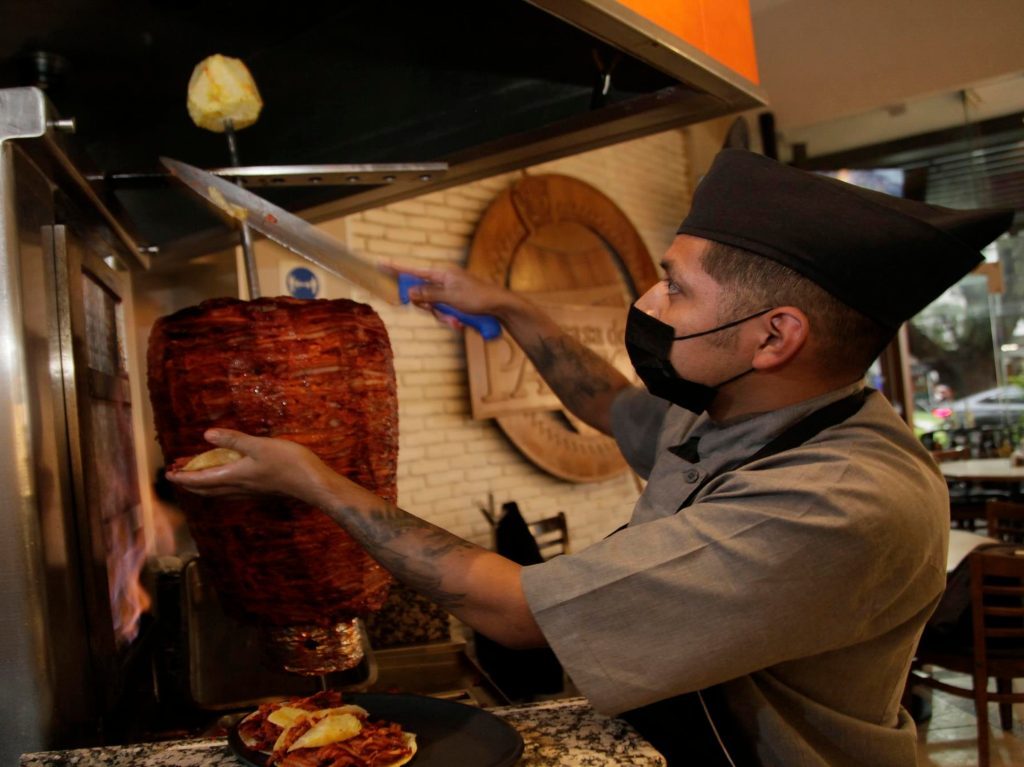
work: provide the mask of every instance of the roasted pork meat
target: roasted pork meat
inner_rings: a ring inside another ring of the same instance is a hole
[[[203,452],[211,447],[202,437],[209,427],[227,427],[256,435],[288,439],[308,447],[336,471],[387,500],[395,501],[398,434],[396,384],[388,335],[381,319],[370,307],[347,300],[311,301],[283,298],[264,298],[253,301],[214,299],[157,320],[153,328],[148,349],[148,381],[158,439],[168,465]],[[181,491],[179,498],[205,568],[226,609],[237,617],[267,626],[329,626],[377,609],[385,599],[391,578],[339,527],[319,510],[292,499],[275,497],[207,498]]]

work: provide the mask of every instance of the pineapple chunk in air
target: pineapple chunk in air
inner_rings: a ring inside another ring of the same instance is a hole
[[[256,122],[262,107],[262,101],[255,82],[245,65],[240,59],[215,54],[205,59],[195,67],[188,86],[187,108],[192,119],[200,127],[216,132],[225,132],[225,121],[231,120],[234,129],[244,128]]]

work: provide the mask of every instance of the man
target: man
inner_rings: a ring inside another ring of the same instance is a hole
[[[648,393],[631,387],[623,376],[569,337],[525,299],[457,272],[419,271],[430,282],[413,297],[425,307],[436,301],[499,317],[567,407],[594,427],[615,436],[629,461],[649,481],[627,526],[585,551],[525,568],[448,534],[339,477],[299,445],[212,429],[207,439],[245,454],[236,464],[170,479],[198,493],[274,492],[292,495],[325,510],[399,579],[420,590],[480,632],[514,648],[550,644],[582,693],[602,712],[626,716],[675,763],[897,767],[916,763],[915,727],[898,703],[915,644],[943,589],[948,522],[947,490],[933,462],[881,395],[863,390],[864,372],[899,326],[980,261],[979,249],[1010,225],[1007,212],[950,211],[881,195],[792,169],[742,150],[725,150],[697,189],[690,212],[663,261],[666,276],[631,308],[625,342]]]

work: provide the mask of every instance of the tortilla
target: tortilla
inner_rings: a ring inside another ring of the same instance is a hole
[[[183,471],[196,471],[228,464],[240,460],[244,455],[234,450],[226,448],[216,448],[197,455],[188,461],[180,470]]]
[[[413,733],[403,731],[403,736],[405,740],[406,747],[410,748],[411,750],[409,755],[396,761],[386,767],[400,767],[410,761],[416,754],[418,748],[416,740],[416,735]]]

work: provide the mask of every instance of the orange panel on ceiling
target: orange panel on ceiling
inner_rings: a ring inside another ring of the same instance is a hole
[[[748,0],[703,0],[702,4],[705,32],[706,52],[724,64],[753,82],[759,82],[753,31]]]
[[[618,0],[621,4],[640,14],[664,29],[669,31],[704,51],[705,32],[702,8],[703,0]]]
[[[748,0],[617,0],[622,4],[682,39],[754,83],[759,82],[752,26]]]

